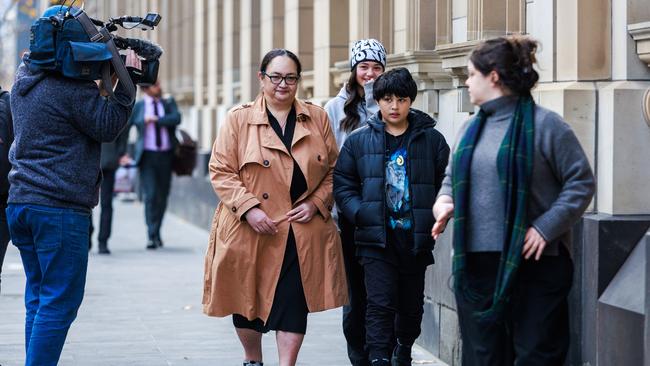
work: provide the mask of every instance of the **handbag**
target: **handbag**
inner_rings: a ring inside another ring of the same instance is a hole
[[[187,132],[181,129],[177,129],[176,136],[178,143],[176,146],[172,162],[172,171],[178,176],[192,175],[193,170],[196,166],[197,158],[197,144],[190,136]]]

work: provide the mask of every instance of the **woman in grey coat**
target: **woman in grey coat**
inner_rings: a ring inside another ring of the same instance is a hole
[[[567,296],[572,285],[573,265],[569,252],[571,227],[578,221],[591,200],[595,187],[593,174],[587,159],[574,133],[559,115],[535,104],[529,92],[539,79],[534,67],[537,42],[528,38],[517,36],[492,39],[482,42],[469,56],[467,81],[471,102],[480,107],[479,112],[462,127],[433,211],[437,221],[431,233],[437,239],[450,217],[454,218],[453,247],[454,288],[463,343],[463,365],[562,365],[569,347],[569,325]]]
[[[351,73],[347,82],[341,89],[338,95],[329,101],[325,106],[338,147],[340,150],[348,135],[355,130],[366,125],[368,119],[378,111],[379,107],[373,97],[373,88],[374,80],[385,71],[386,61],[386,52],[382,44],[373,38],[356,41],[351,49],[350,60]],[[334,210],[333,213],[337,218],[342,241],[348,284],[350,304],[344,307],[343,314],[343,330],[348,346],[348,355],[353,366],[369,366],[368,355],[365,344],[366,289],[364,283],[363,269],[355,257],[354,232],[354,226],[346,220]]]

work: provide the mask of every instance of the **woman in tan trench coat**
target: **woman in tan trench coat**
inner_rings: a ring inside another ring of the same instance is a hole
[[[206,256],[203,304],[206,315],[223,317],[232,314],[237,333],[245,351],[245,365],[262,365],[261,339],[262,333],[275,329],[281,366],[294,365],[306,330],[307,313],[339,307],[347,302],[347,292],[340,240],[330,213],[333,204],[332,176],[337,156],[337,148],[325,111],[321,108],[295,98],[301,70],[299,59],[290,51],[277,49],[269,52],[262,61],[258,75],[262,91],[254,102],[235,108],[230,111],[214,145],[210,165],[211,183],[220,200],[212,224],[209,247]]]

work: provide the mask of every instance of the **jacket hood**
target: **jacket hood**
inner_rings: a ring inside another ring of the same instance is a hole
[[[428,114],[422,111],[415,109],[410,109],[407,119],[412,126],[412,131],[417,131],[426,128],[433,128],[438,122]],[[384,123],[381,117],[381,112],[379,112],[374,115],[368,120],[368,125],[372,128],[379,131],[384,131]]]
[[[28,67],[25,63],[21,63],[17,71],[15,80],[14,89],[20,96],[25,96],[30,92],[32,88],[45,78],[46,74],[42,72],[33,73]]]
[[[349,95],[346,88],[347,84],[345,82],[344,84],[337,95],[336,94],[336,98],[340,98],[344,100],[345,101],[348,99]]]

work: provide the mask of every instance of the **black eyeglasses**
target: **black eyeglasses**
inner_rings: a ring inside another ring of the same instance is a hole
[[[284,76],[278,75],[270,75],[265,72],[261,72],[264,76],[268,77],[273,84],[281,84],[284,79],[285,84],[288,85],[295,85],[298,81],[300,78],[299,76],[291,75]]]

